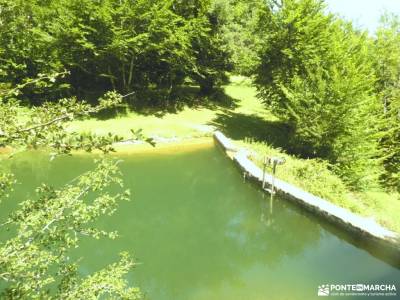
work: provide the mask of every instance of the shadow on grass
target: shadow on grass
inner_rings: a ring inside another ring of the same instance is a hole
[[[265,142],[271,146],[281,148],[286,150],[290,150],[290,142],[293,137],[293,131],[289,125],[281,121],[269,121],[255,115],[250,115],[232,112],[233,111],[226,111],[223,113],[218,114],[216,119],[212,123],[215,127],[229,137],[236,140],[241,140],[248,138],[258,142]]]
[[[116,107],[106,109],[99,112],[94,115],[95,118],[99,120],[104,120],[113,119],[118,117],[122,117],[127,115],[129,111],[129,107],[128,106],[123,104]]]
[[[147,116],[152,115],[158,117],[162,117],[168,113],[178,113],[186,108],[197,109],[207,108],[212,110],[221,109],[233,109],[238,107],[238,99],[233,98],[226,94],[222,87],[214,90],[211,95],[206,96],[200,95],[198,86],[182,86],[177,88],[172,92],[164,90],[152,90],[140,91],[130,98],[126,98],[125,103],[121,106],[99,112],[95,117],[102,120],[110,119],[126,115],[131,111]]]

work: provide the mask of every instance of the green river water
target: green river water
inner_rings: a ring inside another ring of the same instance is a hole
[[[115,241],[85,239],[78,251],[73,253],[74,257],[82,259],[80,272],[84,275],[97,270],[118,259],[118,253],[126,250],[132,253],[138,262],[137,266],[129,275],[130,282],[141,289],[149,299],[195,300],[251,299],[317,299],[317,287],[322,284],[340,284],[363,283],[396,284],[400,295],[400,269],[375,257],[349,237],[305,212],[283,199],[275,199],[271,215],[268,197],[250,183],[244,184],[242,175],[232,162],[223,155],[221,150],[211,146],[205,149],[172,153],[121,154],[125,186],[132,190],[132,201],[122,203],[114,216],[102,218],[99,226],[109,230],[117,230],[121,236]],[[59,186],[93,167],[93,158],[87,155],[57,158],[50,163],[48,155],[35,152],[21,154],[6,163],[7,169],[17,175],[19,183],[11,199],[3,202],[0,215],[2,219],[15,207],[15,200],[34,196],[33,189],[43,182]],[[352,297],[337,297],[341,299],[349,299]]]

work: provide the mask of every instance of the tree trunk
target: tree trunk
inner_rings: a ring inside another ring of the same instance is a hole
[[[200,95],[204,95],[205,96],[209,95],[213,92],[214,86],[214,80],[210,78],[206,78],[206,79],[201,81],[200,84]]]

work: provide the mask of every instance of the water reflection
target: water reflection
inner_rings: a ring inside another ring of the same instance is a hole
[[[133,201],[122,204],[116,215],[110,218],[104,218],[98,225],[105,229],[118,230],[121,237],[115,241],[85,239],[80,250],[72,254],[77,258],[83,257],[81,273],[86,274],[98,269],[115,260],[118,252],[128,250],[135,254],[140,264],[130,276],[132,283],[139,286],[153,299],[314,299],[318,284],[344,280],[397,280],[400,276],[400,270],[391,267],[333,235],[312,218],[276,197],[271,204],[269,196],[249,184],[243,184],[240,174],[231,162],[214,150],[210,149],[192,153],[169,155],[124,156],[122,167],[126,187],[132,189]],[[60,185],[93,166],[92,160],[85,156],[58,159],[51,163],[44,159],[29,168],[23,163],[16,163],[10,168],[17,173],[22,185],[15,193],[14,199],[22,199],[40,183],[49,180],[55,185]]]

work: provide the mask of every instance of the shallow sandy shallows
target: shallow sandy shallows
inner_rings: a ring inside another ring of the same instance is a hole
[[[194,138],[178,140],[172,140],[160,142],[156,142],[155,148],[151,145],[146,143],[134,144],[117,144],[115,147],[116,152],[114,153],[115,155],[126,154],[138,154],[161,153],[165,154],[167,153],[188,152],[203,149],[209,148],[214,146],[214,141],[212,137],[203,137],[199,138]]]

